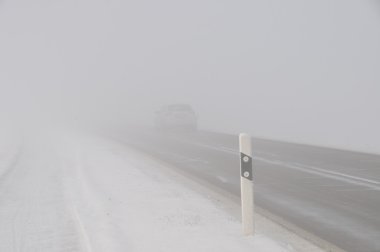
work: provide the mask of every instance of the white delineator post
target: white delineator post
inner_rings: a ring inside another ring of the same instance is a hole
[[[243,234],[247,236],[254,235],[255,230],[254,215],[254,189],[253,185],[252,162],[252,154],[251,137],[245,133],[239,135],[240,158],[241,184],[241,194],[242,216]]]

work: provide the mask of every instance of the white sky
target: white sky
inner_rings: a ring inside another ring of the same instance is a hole
[[[60,113],[64,111],[125,117],[148,121],[156,107],[170,102],[188,102],[197,109],[203,128],[232,132],[246,131],[256,136],[380,153],[380,100],[380,4],[374,0],[325,0],[313,1],[289,0],[229,1],[225,0],[161,1],[82,0],[52,1],[3,0],[0,5],[0,97],[21,109],[49,108]]]

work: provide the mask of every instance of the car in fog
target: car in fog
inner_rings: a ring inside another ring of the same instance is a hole
[[[196,114],[190,105],[186,104],[170,104],[172,105],[163,106],[160,110],[156,111],[155,125],[157,129],[162,130],[191,130],[193,131],[197,129],[198,125],[197,118]]]

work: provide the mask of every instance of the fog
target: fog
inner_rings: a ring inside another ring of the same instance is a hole
[[[3,0],[0,4],[0,86],[1,111],[27,118],[32,121],[36,118],[84,119],[99,123],[142,124],[152,124],[155,112],[161,105],[175,103],[190,103],[199,116],[200,129],[233,133],[244,131],[258,137],[379,153],[380,103],[380,7],[377,1],[334,0],[304,1],[299,0],[221,1],[204,0],[184,1],[112,1],[88,0],[49,1]]]

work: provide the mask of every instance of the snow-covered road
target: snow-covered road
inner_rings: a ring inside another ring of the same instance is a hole
[[[161,170],[160,166],[139,153],[100,139],[84,138],[79,141],[71,139],[48,141],[41,144],[27,146],[15,165],[8,174],[0,179],[0,251],[44,251],[48,252],[61,251],[238,251],[274,252],[279,251],[293,251],[286,243],[275,241],[260,233],[255,237],[242,237],[240,221],[225,211],[225,206],[210,196],[184,185],[179,177],[171,176]]]

